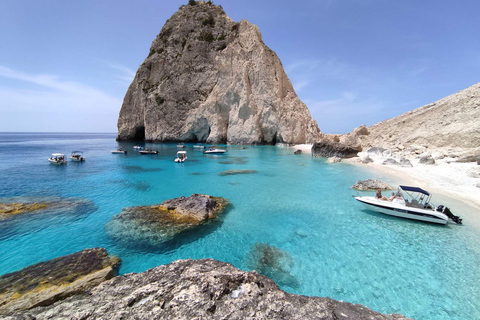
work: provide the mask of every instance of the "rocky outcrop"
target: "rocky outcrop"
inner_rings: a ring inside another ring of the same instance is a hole
[[[361,149],[359,146],[350,145],[342,143],[339,140],[327,138],[323,138],[322,140],[313,144],[311,151],[312,151],[312,156],[317,157],[324,157],[328,158],[332,157],[347,158],[355,157]]]
[[[27,212],[35,211],[47,208],[47,204],[45,203],[40,203],[36,202],[32,203],[17,203],[13,202],[15,203],[0,203],[0,220],[3,220],[11,216]]]
[[[0,277],[0,314],[4,314],[21,310],[25,310],[40,306],[50,305],[69,296],[84,292],[113,277],[116,269],[120,263],[120,259],[116,257],[108,255],[105,249],[96,248],[94,249],[86,249],[82,251],[30,266],[22,270],[4,275]]]
[[[414,153],[419,150],[421,154],[438,149],[444,150],[445,154],[453,151],[460,154],[465,152],[479,156],[480,152],[479,146],[480,134],[478,119],[480,119],[480,83],[437,101],[391,119],[386,120],[368,127],[368,134],[357,136],[364,150],[370,147],[381,147],[404,153]],[[475,156],[470,160],[475,161]]]
[[[107,234],[112,238],[119,242],[128,246],[141,246],[154,247],[170,240],[182,232],[193,229],[214,219],[223,211],[229,203],[226,199],[204,195],[194,194],[189,197],[181,197],[164,201],[161,205],[129,207],[123,209],[121,213],[113,217],[111,221],[106,225]]]
[[[230,19],[220,7],[208,2],[199,1],[194,4],[182,6],[165,24],[160,33],[153,42],[148,56],[140,67],[125,96],[118,120],[118,140],[145,140],[154,142],[177,141],[240,144],[267,144],[286,143],[291,144],[312,143],[322,135],[304,103],[299,100],[276,54],[264,44],[258,27],[245,20],[238,23]]]
[[[369,179],[365,180],[360,180],[355,183],[352,187],[353,189],[362,190],[379,190],[377,189],[384,190],[389,190],[393,189],[386,183],[380,180],[374,179]]]
[[[311,297],[289,294],[279,289],[272,280],[255,272],[247,272],[237,269],[230,264],[209,259],[201,260],[179,260],[167,265],[160,266],[138,274],[133,273],[117,277],[105,282],[83,295],[73,296],[55,304],[18,313],[5,317],[6,320],[31,319],[41,320],[46,319],[119,319],[288,319],[367,319],[372,320],[407,319],[400,315],[385,315],[370,310],[362,306],[333,300],[328,298]]]

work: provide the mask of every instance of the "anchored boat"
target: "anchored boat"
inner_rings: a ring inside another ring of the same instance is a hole
[[[68,164],[67,163],[67,162],[64,154],[60,153],[53,153],[49,159],[48,159],[51,164],[60,165]]]
[[[446,225],[450,222],[457,224],[462,224],[462,219],[454,214],[446,207],[442,205],[436,206],[430,201],[432,196],[429,192],[418,187],[404,186],[399,186],[397,192],[392,198],[388,199],[384,197],[379,198],[370,196],[355,197],[356,200],[364,204],[369,209],[392,216]]]
[[[178,163],[182,163],[186,161],[184,160],[187,160],[187,154],[186,156],[187,152],[185,151],[179,151],[177,152],[177,156],[174,161],[174,162]]]
[[[73,162],[81,162],[85,161],[85,157],[82,156],[83,151],[72,151],[70,158]]]

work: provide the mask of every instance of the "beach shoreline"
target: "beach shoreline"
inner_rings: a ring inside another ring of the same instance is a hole
[[[463,163],[452,161],[448,159],[437,160],[435,164],[428,165],[419,163],[418,160],[411,159],[411,167],[395,165],[382,165],[384,157],[369,157],[374,161],[370,163],[364,163],[360,162],[358,157],[347,159],[342,159],[342,162],[351,164],[363,168],[372,174],[364,179],[376,179],[383,180],[388,183],[394,188],[401,184],[420,187],[429,191],[434,195],[433,202],[439,204],[444,204],[451,207],[463,217],[465,213],[471,220],[475,220],[474,224],[480,229],[480,188],[475,186],[480,182],[480,178],[475,178],[467,176],[467,171],[478,166],[476,162],[471,162]],[[294,149],[300,149],[305,153],[311,153],[311,145],[294,145]]]

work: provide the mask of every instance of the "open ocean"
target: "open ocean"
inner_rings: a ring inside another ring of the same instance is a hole
[[[25,214],[0,223],[0,275],[18,270],[32,264],[92,247],[103,247],[123,260],[120,273],[138,272],[179,259],[212,258],[231,263],[242,270],[251,270],[251,252],[256,243],[264,243],[284,251],[289,258],[282,268],[283,276],[276,280],[285,291],[297,294],[326,297],[361,304],[382,313],[400,313],[415,319],[480,319],[480,232],[469,224],[470,218],[452,208],[453,212],[464,218],[464,226],[441,226],[389,217],[366,210],[352,197],[358,193],[350,188],[356,181],[375,177],[364,168],[343,163],[329,164],[308,154],[293,155],[293,149],[269,146],[223,146],[229,151],[224,155],[205,155],[187,143],[188,160],[182,164],[172,162],[178,149],[175,144],[141,144],[160,151],[158,155],[141,155],[133,150],[134,143],[117,143],[114,134],[45,133],[0,133],[0,202],[40,199],[75,199],[81,203],[77,207],[43,214]],[[105,226],[124,207],[157,204],[169,199],[195,193],[203,193],[226,198],[232,203],[230,209],[215,222],[157,248],[146,248],[133,244],[117,243],[108,237]],[[55,166],[48,162],[49,155],[59,152],[68,155],[75,150],[82,150],[87,161],[83,163],[70,162],[65,166]],[[220,176],[224,170],[256,170],[256,173]],[[128,150],[128,155],[110,154],[118,146]],[[442,203],[434,194],[433,203]]]

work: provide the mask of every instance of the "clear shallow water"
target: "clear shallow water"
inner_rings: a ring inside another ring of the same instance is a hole
[[[182,164],[173,163],[177,144],[147,144],[160,151],[160,155],[141,155],[132,150],[134,143],[116,143],[114,134],[10,134],[0,133],[0,201],[14,197],[54,197],[83,199],[86,203],[73,210],[35,216],[24,216],[8,222],[0,222],[0,274],[16,271],[28,265],[91,247],[106,247],[109,252],[122,258],[121,273],[138,272],[179,259],[213,258],[231,263],[241,269],[248,270],[251,251],[256,242],[265,243],[285,251],[292,257],[292,264],[285,267],[295,281],[283,281],[282,289],[292,293],[314,296],[325,296],[363,305],[384,313],[401,313],[416,319],[480,319],[480,270],[480,234],[464,220],[465,226],[438,226],[393,218],[367,211],[351,197],[357,193],[349,188],[355,181],[373,177],[361,168],[342,163],[331,165],[307,155],[292,155],[292,149],[265,146],[241,148],[229,145],[227,155],[207,156],[187,145],[188,161]],[[164,200],[193,193],[204,193],[228,198],[233,205],[219,221],[156,249],[119,244],[109,239],[104,225],[124,207],[160,203]],[[83,150],[87,161],[79,164],[70,163],[66,166],[51,166],[47,160],[51,153],[60,152],[69,155],[72,150]],[[220,176],[219,171],[232,170],[257,170],[252,174]],[[118,145],[128,150],[128,156],[110,154]]]

